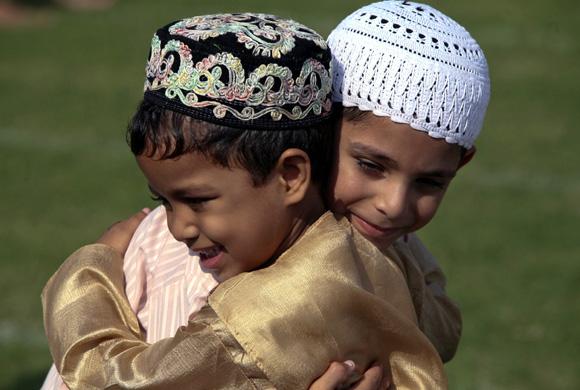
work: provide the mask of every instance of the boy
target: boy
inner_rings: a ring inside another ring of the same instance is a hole
[[[411,232],[418,230],[432,219],[452,179],[460,168],[469,162],[475,154],[474,143],[481,129],[490,96],[490,83],[487,62],[480,47],[465,28],[441,12],[427,5],[408,1],[383,1],[360,8],[344,19],[329,36],[328,42],[332,52],[334,73],[333,100],[341,103],[344,107],[336,148],[333,176],[329,188],[331,209],[347,217],[358,231],[382,250],[392,245],[404,260],[411,251],[413,256],[402,265],[412,294],[421,329],[436,347],[444,361],[450,360],[457,346],[461,322],[459,312],[445,294],[443,274],[426,250]]]
[[[123,294],[120,254],[103,245],[85,247],[70,257],[48,284],[44,294],[45,320],[55,363],[70,387],[102,387],[241,388],[250,387],[305,388],[323,371],[327,361],[354,357],[358,367],[367,367],[375,359],[390,369],[394,384],[401,388],[444,388],[446,383],[439,356],[415,325],[416,317],[405,281],[397,265],[351,229],[349,224],[325,212],[318,184],[324,176],[331,139],[329,54],[322,39],[304,26],[263,15],[239,14],[193,18],[173,23],[159,30],[153,40],[144,100],[130,126],[132,148],[154,194],[166,204],[168,226],[173,236],[200,254],[201,266],[222,283],[211,294],[208,305],[173,338],[148,346],[141,342],[140,328]]]

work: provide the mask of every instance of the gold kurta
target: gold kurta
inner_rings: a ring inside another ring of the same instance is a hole
[[[401,260],[399,266],[403,270],[418,318],[419,327],[433,344],[444,362],[451,360],[455,354],[460,340],[462,328],[462,319],[460,310],[445,292],[446,279],[436,260],[415,234],[409,234],[406,240],[399,240],[394,243],[393,248],[399,257],[391,257],[396,261]]]
[[[57,367],[70,389],[122,388],[135,389],[237,389],[254,388],[303,389],[324,372],[329,362],[351,359],[362,369],[377,360],[389,367],[397,389],[446,389],[446,378],[437,352],[417,327],[417,319],[403,274],[393,260],[383,257],[377,249],[353,230],[347,220],[338,221],[329,212],[312,225],[296,243],[267,268],[238,275],[219,285],[210,296],[208,305],[173,337],[150,345],[143,342],[138,322],[123,293],[122,258],[108,247],[101,245],[89,245],[74,253],[48,282],[43,295],[46,329],[52,354]],[[388,257],[397,257],[393,251]]]

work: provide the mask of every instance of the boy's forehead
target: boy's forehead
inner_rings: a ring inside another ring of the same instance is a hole
[[[188,152],[173,158],[158,158],[158,156],[142,155],[136,156],[137,163],[147,178],[149,188],[155,193],[169,193],[173,196],[185,196],[194,193],[206,193],[221,187],[228,186],[232,180],[251,181],[251,177],[247,170],[237,167],[225,167],[204,154],[197,152]]]
[[[364,116],[357,120],[343,120],[340,132],[341,143],[348,148],[350,152],[359,153],[396,164],[401,161],[415,161],[417,166],[425,165],[420,169],[428,172],[433,167],[443,167],[447,165],[454,169],[462,154],[463,148],[456,144],[451,144],[440,138],[434,138],[422,131],[416,130],[408,124],[394,122],[388,117],[370,114]],[[453,176],[455,169],[442,170],[448,176]]]
[[[145,99],[155,104],[201,120],[232,127],[259,129],[285,129],[309,127],[327,119],[331,111],[331,56],[325,40],[313,30],[293,20],[282,19],[272,15],[243,13],[197,16],[177,21],[160,28],[153,37],[146,70]]]

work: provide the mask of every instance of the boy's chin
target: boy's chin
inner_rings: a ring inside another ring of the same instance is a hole
[[[236,275],[234,274],[229,274],[225,271],[221,270],[209,270],[205,272],[207,272],[211,273],[214,278],[218,283],[222,283]]]
[[[205,272],[211,273],[214,278],[218,283],[222,283],[244,272],[245,271],[239,270],[226,269],[228,268],[224,269],[220,269],[208,270],[204,271]]]
[[[227,275],[227,273],[222,270],[214,269],[207,269],[202,266],[201,268],[202,272],[206,273],[207,274],[211,274],[212,276],[216,281],[216,282],[221,283],[228,279],[232,277],[234,275]]]

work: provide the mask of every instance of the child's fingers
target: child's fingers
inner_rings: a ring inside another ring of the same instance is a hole
[[[388,388],[390,384],[387,374],[386,376],[384,370],[381,365],[374,365],[367,370],[364,374],[362,379],[351,389],[356,390],[383,390]]]
[[[354,364],[351,360],[343,363],[337,362],[333,362],[326,371],[323,375],[313,382],[309,388],[309,390],[333,390],[338,388],[346,382],[349,377],[354,371]]]
[[[127,229],[131,231],[131,235],[133,235],[139,225],[146,217],[150,212],[151,210],[148,208],[144,208],[138,212],[127,219]],[[123,222],[125,221],[121,221],[121,223]]]
[[[150,209],[144,208],[126,219],[118,221],[114,223],[108,228],[104,234],[107,234],[108,232],[129,234],[132,236],[140,224],[150,212]]]
[[[118,251],[123,257],[135,232],[139,225],[145,218],[149,214],[150,210],[148,208],[144,208],[139,212],[124,220],[118,222],[109,227],[96,242],[107,245]]]

